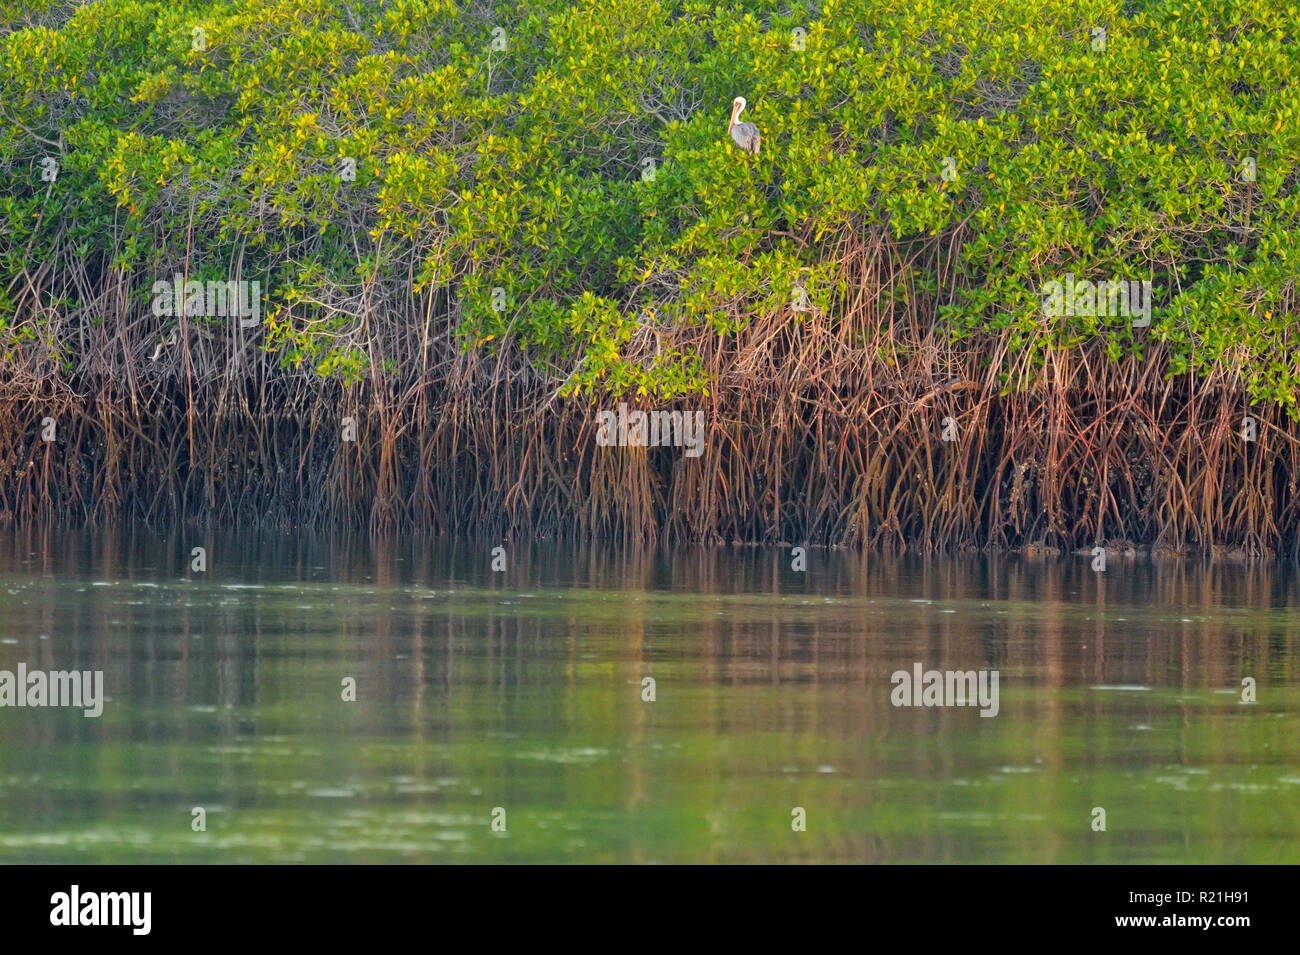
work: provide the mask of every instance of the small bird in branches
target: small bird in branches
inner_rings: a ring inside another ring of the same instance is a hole
[[[745,152],[758,155],[760,150],[761,138],[758,128],[755,124],[747,122],[738,122],[738,118],[747,105],[745,98],[737,96],[734,101],[728,130],[734,142]]]

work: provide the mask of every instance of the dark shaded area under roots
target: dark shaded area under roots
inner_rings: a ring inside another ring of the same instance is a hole
[[[1096,546],[1174,551],[1223,549],[1255,555],[1296,554],[1299,522],[1295,492],[1300,426],[1275,409],[1251,408],[1241,395],[1182,379],[1139,391],[1046,386],[1005,394],[986,382],[956,381],[930,388],[830,387],[816,381],[797,391],[722,390],[704,403],[677,406],[704,412],[704,453],[692,459],[682,447],[598,447],[596,412],[615,403],[553,399],[553,388],[525,382],[414,388],[390,395],[372,386],[304,385],[271,378],[254,389],[201,387],[177,379],[142,396],[92,388],[46,400],[0,392],[0,520],[230,524],[333,527],[507,537],[520,536],[643,542],[800,543],[917,551],[1020,548],[1051,553]],[[1244,417],[1255,420],[1254,441],[1243,439]],[[345,418],[355,418],[355,440],[344,440]]]

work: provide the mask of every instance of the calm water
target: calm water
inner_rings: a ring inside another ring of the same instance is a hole
[[[1294,568],[1115,561],[1099,576],[1085,559],[897,560],[810,549],[807,573],[791,572],[789,551],[752,548],[617,552],[539,543],[510,546],[505,573],[492,573],[488,545],[224,535],[52,532],[0,536],[0,669],[102,669],[108,701],[98,720],[71,709],[0,708],[0,862],[415,862],[584,861],[617,862],[1300,862],[1300,577]],[[892,707],[890,674],[920,662],[928,669],[998,669],[1001,710]],[[208,547],[208,572],[190,572],[190,547]],[[1256,679],[1258,703],[1241,703],[1241,678]],[[205,807],[207,832],[191,831],[192,808]],[[792,807],[806,810],[807,831],[791,831]],[[1106,809],[1107,832],[1092,831],[1093,807]],[[505,809],[506,832],[491,831],[492,808]],[[642,678],[655,678],[656,701],[642,702]],[[342,701],[344,678],[356,679],[357,702]]]

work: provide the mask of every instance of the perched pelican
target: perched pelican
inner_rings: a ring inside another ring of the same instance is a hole
[[[733,103],[733,108],[728,130],[734,142],[744,151],[755,155],[759,154],[761,138],[758,128],[752,123],[737,121],[741,113],[747,106],[746,100],[742,97],[736,97]]]

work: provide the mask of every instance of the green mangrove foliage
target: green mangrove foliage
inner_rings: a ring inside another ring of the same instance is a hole
[[[1300,144],[1300,8],[1286,0],[832,0],[809,4],[559,0],[226,0],[0,1],[0,518],[39,516],[368,521],[372,527],[895,546],[1077,548],[1104,542],[1300,551],[1300,410],[1296,398],[1297,148]],[[700,455],[598,445],[597,408],[683,408],[706,422]],[[762,139],[757,155],[738,149],[727,128],[736,96]]]
[[[460,348],[492,354],[512,342],[566,394],[639,394],[658,400],[710,391],[700,344],[777,313],[834,329],[856,305],[838,251],[872,227],[886,230],[902,249],[939,240],[948,250],[945,274],[919,260],[898,295],[924,297],[934,321],[960,340],[1002,335],[1001,369],[1010,383],[1030,381],[1051,351],[1102,340],[1114,360],[1161,342],[1170,374],[1236,369],[1252,396],[1297,411],[1294,288],[1300,233],[1296,191],[1300,133],[1300,7],[1283,0],[827,0],[818,4],[535,0],[491,4],[442,0],[103,0],[0,3],[0,275],[0,359],[37,377],[74,373],[92,359],[78,351],[83,323],[103,321],[103,289],[112,287],[122,314],[146,321],[156,279],[257,279],[266,291],[264,344],[287,366],[353,382],[375,374],[378,325],[417,313],[453,314]],[[1148,328],[1113,315],[1044,315],[1040,289],[1063,277],[1150,280],[1155,308]],[[736,94],[764,137],[760,157],[740,154],[725,127]],[[165,344],[176,317],[154,322],[148,334]]]

